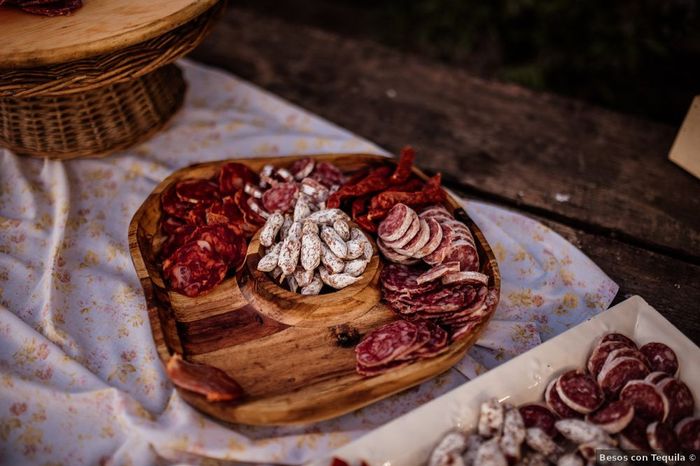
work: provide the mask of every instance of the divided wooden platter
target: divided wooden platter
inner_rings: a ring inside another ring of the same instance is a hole
[[[255,425],[275,425],[308,423],[340,416],[423,382],[447,370],[460,360],[478,338],[488,322],[482,323],[471,336],[453,344],[448,352],[375,377],[365,378],[356,374],[354,349],[337,346],[332,327],[345,323],[365,334],[372,329],[398,318],[381,301],[378,279],[383,260],[376,252],[361,281],[337,292],[315,296],[302,296],[283,289],[254,269],[259,258],[257,236],[249,244],[246,267],[203,296],[188,298],[165,288],[155,250],[162,239],[159,228],[161,213],[160,194],[173,183],[188,178],[208,178],[217,173],[221,165],[233,161],[244,163],[257,172],[266,164],[287,166],[303,156],[227,160],[194,165],[177,171],[158,185],[135,214],[129,227],[129,245],[136,271],[145,293],[153,337],[161,360],[165,363],[175,351],[188,360],[213,366],[225,371],[241,385],[246,393],[245,400],[237,403],[213,403],[194,393],[178,388],[181,396],[198,409],[223,421]],[[482,233],[455,200],[448,196],[447,207],[471,229],[475,238],[483,272],[490,277],[489,288],[497,297],[500,290],[500,276],[495,257]],[[363,154],[340,155],[328,154],[314,157],[319,160],[332,162],[344,172],[387,161],[385,157]],[[421,171],[414,169],[419,176],[427,178]]]

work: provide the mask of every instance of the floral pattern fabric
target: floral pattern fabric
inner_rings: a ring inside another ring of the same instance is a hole
[[[159,181],[176,169],[194,163],[228,158],[303,153],[383,152],[380,148],[230,75],[184,61],[182,65],[190,88],[184,107],[164,131],[139,147],[103,158],[60,162],[23,158],[0,148],[0,463],[31,465],[108,465],[281,463],[298,464],[319,456],[424,403],[607,308],[618,288],[608,277],[572,245],[542,224],[507,210],[476,202],[465,202],[466,210],[483,230],[497,256],[503,278],[502,298],[495,317],[476,347],[454,369],[422,385],[346,416],[304,427],[274,427],[224,426],[196,412],[180,399],[168,381],[152,341],[144,298],[130,259],[126,231],[132,215]]]

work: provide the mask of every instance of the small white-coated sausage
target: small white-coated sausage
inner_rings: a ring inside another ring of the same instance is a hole
[[[357,277],[353,277],[347,274],[341,273],[337,273],[333,274],[329,273],[325,267],[319,267],[319,270],[322,281],[327,285],[333,288],[337,289],[341,289],[353,284],[360,279]]]
[[[345,265],[343,261],[339,258],[324,244],[322,244],[321,257],[321,261],[325,267],[329,269],[331,273],[339,273],[343,271]]]
[[[284,219],[284,221],[279,233],[279,239],[283,241],[286,237],[288,232],[292,225],[294,223],[292,218],[289,214],[285,214]]]
[[[294,208],[293,217],[293,221],[299,221],[304,219],[310,215],[312,211],[310,204],[305,197],[300,197],[297,201]]]
[[[364,255],[364,247],[365,243],[362,240],[356,239],[354,240],[347,241],[346,245],[347,251],[346,255],[346,259],[356,259]]]
[[[338,257],[342,259],[347,256],[347,246],[345,242],[332,227],[324,225],[321,229],[320,237],[334,254]]]
[[[266,247],[270,247],[274,242],[276,237],[282,226],[284,222],[284,217],[281,213],[277,212],[270,215],[265,224],[261,230],[260,237],[260,244]]]
[[[452,431],[447,433],[433,450],[428,461],[428,466],[451,466],[455,457],[461,457],[461,453],[465,449],[467,445],[465,436],[460,431]]]
[[[303,234],[301,246],[301,254],[300,261],[303,268],[308,271],[313,271],[321,264],[322,244],[318,235],[312,232],[309,233]]]
[[[616,443],[604,430],[597,426],[585,421],[577,419],[564,419],[555,422],[555,427],[566,438],[577,444],[594,442],[606,443],[616,445]]]
[[[336,231],[343,241],[347,241],[350,240],[350,228],[347,222],[339,219],[333,222],[333,227],[335,231]]]
[[[314,275],[314,270],[306,270],[302,267],[298,266],[294,273],[294,277],[300,287],[304,287],[310,284],[313,279]]]
[[[584,462],[582,458],[575,452],[571,452],[563,455],[558,459],[556,465],[559,466],[584,466]]]
[[[525,440],[527,445],[534,450],[547,456],[555,454],[559,451],[559,447],[545,431],[537,427],[531,427],[526,430],[526,435]]]
[[[500,442],[501,449],[508,458],[519,460],[521,456],[521,446],[526,436],[526,430],[522,416],[517,408],[512,408],[506,411],[504,419],[502,436]]]
[[[257,270],[265,272],[272,272],[278,265],[279,257],[282,244],[281,243],[277,243],[269,250],[266,253],[260,260],[257,265]]]
[[[342,220],[349,221],[350,219],[346,213],[341,210],[336,208],[326,209],[317,211],[313,213],[307,218],[318,223],[323,224],[331,224],[337,220]]]
[[[323,287],[323,282],[319,274],[317,272],[313,277],[312,281],[307,285],[301,288],[301,295],[318,295]]]
[[[508,462],[499,445],[498,437],[495,437],[483,443],[478,448],[475,461],[475,464],[481,466],[507,466]]]
[[[345,273],[354,277],[358,277],[363,274],[369,262],[362,258],[358,259],[352,260],[345,262],[343,273]]]
[[[297,265],[301,248],[301,223],[295,221],[290,228],[285,239],[284,240],[281,247],[278,264],[285,275],[289,275],[293,273]]]
[[[504,409],[497,399],[491,399],[481,404],[477,432],[483,437],[492,437],[500,434],[503,428],[504,416]]]

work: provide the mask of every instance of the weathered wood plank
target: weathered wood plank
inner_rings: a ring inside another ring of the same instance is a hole
[[[407,56],[369,42],[345,38],[308,27],[293,25],[239,9],[230,9],[209,39],[194,53],[193,58],[231,71],[392,150],[410,142],[426,155],[419,160],[420,167],[445,173],[448,179],[470,189],[512,203],[516,203],[557,220],[608,235],[695,263],[700,261],[700,183],[666,159],[676,130],[672,128],[611,112],[568,99],[532,92],[516,86],[477,79],[465,72],[417,57]]]

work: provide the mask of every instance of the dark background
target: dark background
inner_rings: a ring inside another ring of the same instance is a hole
[[[462,67],[479,76],[513,82],[533,89],[553,92],[585,100],[609,108],[678,126],[683,119],[693,96],[700,91],[700,0],[545,1],[527,0],[374,0],[242,0],[233,3],[293,22],[311,25],[345,35],[373,40],[405,52],[423,55]]]

